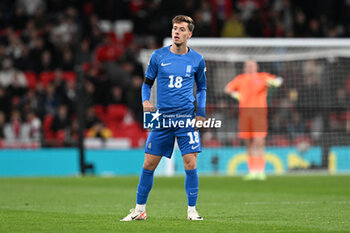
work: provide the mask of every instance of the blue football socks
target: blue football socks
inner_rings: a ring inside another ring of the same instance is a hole
[[[142,171],[137,191],[137,198],[136,203],[139,204],[146,204],[149,193],[153,185],[153,177],[154,171],[147,170],[143,168]]]
[[[197,169],[192,169],[194,170],[185,170],[186,174],[185,183],[185,188],[187,195],[188,202],[188,206],[196,206],[196,204],[198,196],[198,192],[199,180],[197,172]]]

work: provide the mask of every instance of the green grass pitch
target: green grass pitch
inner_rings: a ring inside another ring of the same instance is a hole
[[[204,217],[204,222],[186,221],[186,212],[187,208],[184,187],[184,177],[166,178],[156,178],[148,201],[147,210],[149,218],[145,221],[122,222],[118,220],[127,214],[130,208],[134,207],[138,177],[100,178],[96,177],[76,178],[0,178],[0,233],[65,233],[136,232],[175,232],[179,233],[186,232],[234,232],[241,233],[248,232],[257,233],[288,232],[292,233],[305,232],[350,232],[350,176],[321,176],[281,176],[269,177],[265,182],[257,181],[242,181],[241,177],[200,177],[200,191],[197,208],[200,214]]]

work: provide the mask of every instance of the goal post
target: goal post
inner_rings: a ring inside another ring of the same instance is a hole
[[[215,172],[215,153],[219,159],[225,157],[223,148],[245,148],[241,140],[237,138],[238,103],[223,92],[225,85],[235,77],[243,72],[243,64],[248,59],[254,59],[259,63],[259,72],[267,72],[283,78],[284,82],[280,88],[270,88],[267,96],[268,108],[268,135],[266,139],[267,152],[272,151],[282,154],[282,148],[294,148],[299,159],[298,166],[292,166],[292,152],[287,153],[287,171],[292,169],[315,168],[325,168],[331,170],[330,166],[336,166],[330,156],[334,147],[341,146],[350,146],[350,39],[256,39],[206,38],[191,38],[187,45],[203,55],[207,66],[207,115],[224,121],[222,130],[212,129],[203,130],[201,134],[203,147],[213,151],[206,165],[212,173]],[[142,50],[140,58],[146,68],[152,50]],[[152,88],[152,100],[155,105],[156,88]],[[171,45],[171,38],[165,38],[164,46]],[[313,158],[314,154],[321,154],[319,159]]]

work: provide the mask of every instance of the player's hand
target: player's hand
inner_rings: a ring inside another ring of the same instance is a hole
[[[283,81],[283,78],[281,77],[277,77],[273,79],[273,78],[267,80],[267,84],[270,86],[274,87],[278,87],[282,85]]]
[[[151,112],[155,111],[155,107],[147,100],[143,102],[143,111],[147,112]]]
[[[239,101],[240,97],[239,92],[235,91],[231,93],[230,96],[238,101]]]
[[[207,119],[205,117],[201,116],[196,116],[195,118],[195,122],[199,121],[203,122]],[[198,130],[197,126],[195,129],[196,130]],[[197,123],[194,124],[197,125]],[[202,124],[203,126],[203,123]]]

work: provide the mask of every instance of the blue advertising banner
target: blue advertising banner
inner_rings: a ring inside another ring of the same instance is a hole
[[[14,150],[0,150],[0,176],[74,176],[79,174],[79,154],[77,149],[48,149],[26,150]],[[90,172],[96,175],[110,176],[119,175],[139,175],[141,171],[144,158],[144,149],[135,149],[133,150],[86,150],[86,162],[93,164],[94,168]],[[248,172],[246,161],[245,147],[222,147],[220,148],[204,148],[198,159],[198,171],[202,174],[240,175]],[[302,153],[295,148],[291,147],[276,148],[268,147],[265,154],[266,162],[266,172],[269,174],[281,174],[292,171],[307,169],[322,165],[322,151],[320,147],[312,147],[308,150]],[[342,147],[331,147],[329,157],[329,169],[330,173],[350,173],[350,146],[344,146]],[[157,175],[184,175],[184,169],[181,154],[179,150],[175,150],[173,156],[173,160],[163,159],[159,165],[156,172]]]

